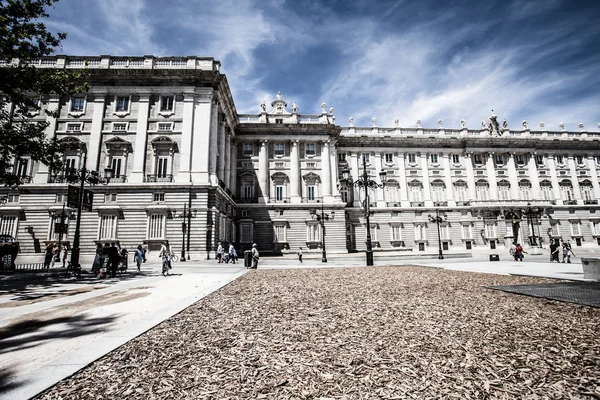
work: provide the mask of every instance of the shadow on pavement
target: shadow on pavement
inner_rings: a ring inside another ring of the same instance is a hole
[[[77,315],[75,316],[67,316],[48,319],[32,319],[24,320],[11,324],[0,329],[0,354],[9,352],[15,350],[21,350],[31,348],[36,346],[47,340],[72,338],[105,331],[114,323],[118,316],[114,315],[109,317],[93,318],[89,318],[84,315]],[[64,324],[62,328],[55,325]]]
[[[39,299],[48,296],[67,295],[78,294],[77,290],[66,290],[61,286],[66,284],[85,285],[113,285],[125,281],[129,281],[156,275],[150,271],[138,273],[136,272],[130,272],[119,275],[113,278],[100,279],[90,273],[84,274],[79,278],[57,273],[33,274],[22,274],[10,276],[0,276],[0,295],[13,294],[16,296],[10,299],[16,301],[22,301]],[[48,290],[55,288],[57,290]]]

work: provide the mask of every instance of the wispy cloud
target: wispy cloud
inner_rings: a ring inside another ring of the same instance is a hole
[[[470,127],[477,128],[493,109],[513,127],[518,127],[524,117],[535,127],[543,120],[549,128],[561,122],[574,128],[580,122],[595,128],[600,119],[600,27],[593,19],[600,11],[600,5],[570,3],[565,0],[490,2],[464,0],[450,4],[429,0],[411,3],[404,0],[368,1],[308,0],[301,2],[278,0],[133,0],[99,0],[83,4],[77,0],[60,0],[47,24],[55,31],[66,31],[70,34],[63,47],[67,54],[166,55],[190,55],[211,56],[221,61],[231,87],[238,112],[256,113],[261,100],[270,103],[278,89],[290,103],[295,99],[304,113],[319,113],[321,101],[335,108],[338,123],[345,125],[351,115],[357,124],[369,125],[374,116],[380,126],[389,125],[398,117],[402,126],[414,126],[418,118],[426,126],[435,127],[441,118],[445,127],[458,127],[461,118],[466,118]]]

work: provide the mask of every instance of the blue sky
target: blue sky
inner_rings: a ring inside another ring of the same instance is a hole
[[[302,114],[320,113],[322,101],[335,110],[337,124],[347,126],[350,115],[358,126],[370,126],[374,116],[379,126],[392,126],[397,117],[402,127],[415,127],[417,119],[422,119],[424,127],[435,128],[440,118],[446,128],[458,128],[463,117],[470,128],[477,129],[492,109],[515,130],[525,118],[532,129],[544,121],[548,130],[558,130],[562,121],[568,130],[576,130],[579,122],[589,131],[598,131],[600,114],[600,1],[512,1],[306,0],[61,0],[50,13],[52,17],[45,21],[50,29],[69,33],[59,53],[71,55],[140,55],[175,56],[188,55],[211,56],[221,61],[239,113],[258,113],[261,100],[271,102],[278,90],[289,103],[296,101]]]

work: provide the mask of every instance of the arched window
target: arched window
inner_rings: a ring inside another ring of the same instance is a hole
[[[409,193],[410,201],[413,202],[422,202],[423,200],[423,186],[421,182],[416,180],[412,180],[408,185],[409,187]]]
[[[466,182],[462,180],[459,180],[454,183],[454,192],[456,201],[468,201],[468,186]]]
[[[531,183],[527,180],[521,180],[519,183],[519,191],[520,199],[524,200],[528,200],[532,199],[531,190]]]
[[[147,174],[147,182],[173,182],[173,168],[174,154],[178,151],[176,143],[171,138],[164,136],[160,137],[156,138],[151,141],[153,158],[152,159],[152,165],[151,169],[152,173]]]
[[[485,201],[490,199],[489,192],[489,183],[485,180],[482,179],[476,182],[476,194],[477,200],[481,200]]]
[[[573,187],[571,181],[567,179],[563,179],[559,184],[561,192],[561,195],[564,201],[569,201],[567,202],[575,201],[574,193],[573,191]]]
[[[399,201],[399,183],[394,180],[388,180],[384,188],[384,194],[385,202],[389,204],[387,205],[398,203]]]
[[[506,180],[502,180],[498,182],[498,195],[500,200],[510,200],[510,183]]]
[[[544,180],[540,182],[540,186],[542,197],[545,200],[554,200],[554,194],[553,196],[552,186],[551,182],[547,180]]]
[[[321,202],[320,192],[320,188],[321,182],[320,176],[316,174],[311,172],[303,176],[304,183],[303,192],[303,202]]]
[[[271,193],[275,193],[275,197],[270,198],[270,202],[281,202],[285,203],[289,202],[287,190],[289,182],[289,178],[286,174],[281,172],[277,172],[271,176],[272,184],[272,189]]]
[[[105,142],[106,147],[104,168],[110,168],[112,171],[112,175],[111,182],[115,183],[118,182],[126,182],[128,157],[132,152],[132,147],[131,143],[118,137],[115,137]]]
[[[591,181],[587,180],[585,180],[579,183],[582,197],[584,201],[590,201],[594,200],[593,189]]]
[[[445,202],[446,200],[446,188],[445,184],[442,180],[438,179],[432,181],[431,185],[432,195],[432,200],[435,202]]]

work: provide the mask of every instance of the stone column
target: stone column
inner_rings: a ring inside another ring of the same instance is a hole
[[[225,141],[225,148],[223,160],[224,164],[224,174],[223,179],[225,186],[231,190],[230,183],[230,179],[231,163],[230,159],[231,153],[231,136],[227,128],[224,129],[225,133],[224,137]]]
[[[453,189],[451,173],[450,160],[450,154],[445,152],[442,156],[442,160],[444,171],[444,178],[446,189],[446,198],[448,202],[448,206],[452,207],[456,205],[453,194]]]
[[[381,153],[374,153],[374,157],[375,173],[374,180],[379,180],[379,174],[382,170],[382,166]],[[373,199],[376,207],[382,207],[385,202],[383,190],[382,188],[375,188],[375,198]]]
[[[338,183],[339,179],[338,158],[338,152],[337,145],[333,142],[330,146],[330,154],[331,176],[332,194],[336,199],[336,201],[341,201],[341,195],[339,191],[339,187]]]
[[[221,121],[218,121],[218,129],[217,133],[218,137],[218,150],[217,173],[218,179],[224,182],[225,180],[225,171],[226,149],[226,141],[225,122]]]
[[[103,122],[105,103],[105,94],[99,94],[94,97],[93,107],[92,124],[91,128],[89,145],[87,149],[87,163],[86,168],[89,170],[97,171],[99,166],[99,158],[101,150]],[[143,95],[140,96],[140,101],[138,113],[138,130],[136,136],[136,145],[141,131],[143,132],[145,142],[146,138],[149,104],[149,95]],[[145,157],[145,150],[143,153]]]
[[[542,199],[540,183],[535,160],[535,153],[531,153],[529,156],[528,165],[528,171],[529,177],[532,187],[532,200],[540,200]]]
[[[431,188],[428,167],[428,153],[420,153],[422,173],[423,191],[424,197],[425,207],[433,207],[433,202],[431,198]]]
[[[217,159],[219,153],[218,142],[219,131],[218,114],[219,107],[217,99],[213,99],[212,104],[212,109],[210,131],[210,150],[209,157],[210,155],[209,164],[209,179],[212,186],[218,186],[219,179],[217,174],[218,162],[218,157]]]
[[[300,167],[299,144],[299,140],[291,140],[290,163],[290,203],[301,203],[300,188]]]
[[[203,93],[196,98],[193,115],[192,145],[191,154],[191,176],[192,182],[206,185],[210,184],[209,167],[210,163],[209,156],[210,151],[216,156],[216,149],[212,149],[213,143],[211,143],[211,124],[213,111],[212,102],[213,95],[210,91],[209,93]]]
[[[554,199],[559,203],[561,203],[562,196],[558,179],[556,167],[556,159],[554,154],[548,155],[548,163],[550,171],[551,178],[551,182],[552,186]]]
[[[33,179],[33,183],[48,183],[49,173],[50,173],[48,165],[44,164],[40,162],[37,173]],[[49,123],[45,131],[45,138],[49,140],[53,138],[56,134],[57,122],[57,118],[51,115],[47,115],[45,120]],[[59,104],[60,98],[53,96],[51,96],[48,102],[47,110],[53,113],[58,112],[59,108]],[[102,119],[102,116],[99,117]]]
[[[398,168],[400,191],[400,197],[401,207],[410,207],[410,203],[408,199],[407,181],[406,177],[405,160],[405,153],[400,152],[398,156]]]
[[[590,170],[591,177],[594,196],[595,200],[600,200],[600,186],[599,184],[597,171],[595,159],[594,155],[590,155],[589,157],[588,155],[588,166]]]
[[[259,167],[258,178],[261,195],[263,203],[267,203],[269,199],[269,175],[268,152],[268,140],[260,140],[259,161]]]
[[[322,184],[322,194],[324,202],[331,202],[331,177],[330,154],[330,140],[322,141],[321,158],[321,166],[322,174],[321,178]]]
[[[230,175],[230,188],[233,194],[237,196],[238,191],[237,184],[237,147],[239,142],[235,139],[231,139],[231,159],[230,164],[231,168]]]
[[[182,131],[180,153],[180,165],[179,170],[175,179],[176,182],[185,183],[189,183],[191,180],[190,173],[191,163],[192,135],[194,119],[194,103],[195,95],[192,93],[184,93]]]
[[[474,171],[472,161],[472,153],[468,152],[463,155],[463,162],[466,167],[466,171],[468,188],[469,197],[472,201],[477,199],[476,194],[475,180],[474,175]]]
[[[578,180],[577,172],[574,157],[573,155],[569,155],[567,161],[568,159],[568,164],[570,172],[570,179],[572,184],[575,200],[577,200],[577,203],[580,204],[582,203],[582,199],[580,187]]]
[[[510,184],[510,192],[511,200],[519,200],[520,198],[519,194],[518,179],[516,167],[514,158],[515,154],[513,151],[509,155],[508,164],[507,162],[509,180]]]
[[[362,176],[362,170],[359,166],[359,155],[357,152],[353,152],[350,157],[350,161],[351,175],[354,182]],[[353,207],[361,207],[360,200],[360,195],[358,187],[352,186],[353,194]]]
[[[494,165],[494,154],[492,151],[488,156],[486,163],[486,170],[487,176],[490,186],[490,200],[498,200],[499,196],[498,195],[498,188],[495,168]]]

